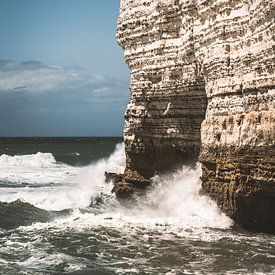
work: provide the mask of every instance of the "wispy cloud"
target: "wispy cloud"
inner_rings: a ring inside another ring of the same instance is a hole
[[[13,91],[24,90],[30,92],[34,92],[57,91],[61,89],[71,89],[88,88],[86,87],[94,88],[97,93],[101,88],[109,89],[111,88],[105,85],[113,86],[122,85],[123,87],[126,83],[125,82],[108,79],[100,75],[93,75],[86,72],[82,69],[75,66],[70,68],[55,66],[48,66],[37,61],[17,62],[0,60],[0,91]]]

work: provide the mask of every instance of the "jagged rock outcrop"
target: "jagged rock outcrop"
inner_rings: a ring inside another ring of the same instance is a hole
[[[150,183],[150,177],[157,173],[172,169],[184,163],[191,163],[199,159],[202,164],[202,187],[218,204],[226,213],[249,228],[275,232],[275,184],[274,180],[275,156],[274,144],[275,128],[275,74],[274,70],[275,56],[275,1],[251,0],[242,1],[232,0],[122,0],[117,35],[118,42],[125,49],[125,59],[131,71],[131,99],[125,115],[125,142],[127,162],[123,182],[114,187],[118,194],[125,188],[129,190],[144,187]]]

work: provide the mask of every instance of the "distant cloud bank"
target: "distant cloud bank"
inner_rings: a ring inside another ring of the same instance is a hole
[[[71,67],[50,66],[37,61],[32,61],[18,62],[0,59],[0,135],[48,135],[81,135],[115,135],[122,134],[123,120],[123,115],[125,107],[129,99],[129,95],[128,91],[129,83],[109,78],[99,75],[89,73],[83,69],[75,66]],[[69,118],[72,123],[67,123]]]

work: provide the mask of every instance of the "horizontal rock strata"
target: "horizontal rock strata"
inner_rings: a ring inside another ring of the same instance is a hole
[[[127,162],[123,180],[117,186],[118,193],[125,188],[132,191],[150,184],[149,180],[154,174],[169,170],[185,163],[193,163],[198,157],[202,165],[202,189],[216,200],[221,209],[248,228],[275,232],[275,197],[274,166],[275,114],[274,110],[275,86],[275,74],[274,70],[275,56],[275,15],[275,1],[251,0],[244,1],[230,0],[122,0],[118,28],[117,38],[125,53],[125,59],[131,71],[131,100],[125,113],[125,141]]]
[[[180,4],[175,1],[121,1],[121,11],[118,24],[118,32],[117,37],[120,44],[125,49],[125,59],[131,71],[131,100],[127,108],[125,116],[125,133],[124,137],[126,149],[127,161],[125,176],[126,181],[137,185],[142,184],[157,172],[168,170],[185,162],[193,162],[197,159],[200,148],[200,125],[205,116],[205,112],[207,103],[204,80],[201,74],[194,52],[193,27],[194,21],[192,16],[194,8],[194,4],[182,8]]]
[[[211,1],[206,5],[202,2],[197,5],[199,18],[195,21],[196,37],[196,55],[202,64],[208,103],[206,117],[201,126],[202,148],[200,159],[202,166],[202,188],[215,199],[222,210],[246,227],[254,229],[275,232],[275,182],[274,178],[275,158],[274,142],[275,138],[275,114],[274,110],[275,88],[274,65],[275,54],[274,32],[275,28],[274,13],[275,1]]]

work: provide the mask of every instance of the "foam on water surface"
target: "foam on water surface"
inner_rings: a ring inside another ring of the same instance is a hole
[[[49,155],[40,155],[45,161],[43,165],[31,161],[19,170],[14,170],[17,177],[22,179],[22,171],[43,171],[46,179],[54,171],[65,169],[69,173],[63,178],[55,174],[55,184],[50,186],[15,188],[1,188],[0,201],[12,201],[19,199],[46,210],[58,210],[71,209],[67,211],[62,211],[47,222],[36,222],[27,226],[20,226],[12,230],[10,234],[5,235],[5,231],[0,231],[2,238],[0,256],[0,270],[15,271],[19,270],[45,272],[70,272],[95,271],[99,274],[133,274],[145,271],[149,274],[181,274],[184,266],[184,273],[201,274],[207,270],[211,270],[216,274],[239,274],[264,268],[265,274],[272,274],[273,270],[270,265],[260,266],[263,256],[267,264],[275,259],[272,247],[274,243],[267,235],[245,234],[232,231],[232,221],[220,212],[216,204],[207,197],[200,194],[200,164],[190,167],[184,166],[175,173],[154,178],[152,186],[144,196],[135,198],[135,202],[126,206],[120,204],[111,192],[112,184],[105,184],[104,171],[122,173],[125,166],[124,148],[121,143],[109,158],[100,160],[83,168],[58,163]],[[16,167],[16,158],[12,158],[4,161],[6,170]],[[217,265],[222,272],[215,273]],[[246,251],[242,254],[240,247]],[[224,271],[233,269],[232,273]],[[37,158],[39,154],[31,157]]]
[[[45,173],[52,173],[48,168],[57,166],[61,169],[73,170],[75,174],[68,172],[67,177],[60,179],[65,184],[43,188],[22,188],[11,193],[5,192],[0,195],[0,200],[11,201],[19,199],[32,204],[37,207],[48,210],[79,209],[87,208],[93,200],[99,199],[103,202],[97,208],[97,214],[76,212],[65,221],[66,226],[75,227],[87,227],[97,225],[124,226],[127,224],[131,224],[139,226],[149,226],[162,225],[177,226],[185,228],[190,228],[194,227],[199,228],[207,227],[218,228],[228,228],[231,224],[231,220],[221,213],[214,202],[207,197],[199,194],[200,186],[200,166],[190,167],[184,166],[175,173],[166,176],[156,177],[153,180],[153,186],[150,188],[145,196],[137,198],[132,207],[125,207],[119,204],[111,193],[112,184],[106,184],[104,178],[104,172],[109,171],[122,173],[125,165],[124,146],[120,144],[112,155],[107,159],[103,159],[84,168],[75,168],[65,165],[57,164],[54,159],[49,154],[43,155],[39,154],[33,156],[34,159],[39,158],[46,159],[42,164],[35,165],[45,170]],[[29,167],[26,162],[24,169],[27,170],[35,166],[32,157],[22,157],[29,160]],[[17,159],[9,162],[17,165]],[[59,225],[58,220],[55,225]]]
[[[56,162],[51,154],[43,154],[39,153],[35,155],[9,157],[4,156],[2,160],[5,164],[2,172],[0,172],[0,179],[2,180],[15,178],[14,183],[29,182],[35,184],[40,183],[54,183],[53,185],[41,188],[32,188],[32,185],[26,187],[13,189],[9,188],[3,188],[0,197],[0,201],[9,202],[19,199],[32,204],[37,207],[49,210],[59,210],[71,208],[81,208],[88,207],[91,202],[91,198],[97,195],[98,190],[106,187],[104,180],[104,173],[106,170],[116,172],[122,172],[125,164],[123,145],[119,144],[115,152],[107,159],[103,159],[84,168],[74,167]],[[22,168],[19,164],[23,158],[28,160]],[[40,160],[40,164],[35,164],[37,158]],[[107,192],[111,193],[109,188]]]
[[[4,182],[6,181],[10,183],[18,184],[22,183],[33,184],[58,183],[62,183],[70,177],[76,175],[78,172],[79,168],[74,167],[61,163],[56,162],[54,156],[50,153],[41,153],[39,152],[35,154],[10,156],[4,154],[0,156],[0,165],[1,169],[0,174],[0,181]]]

